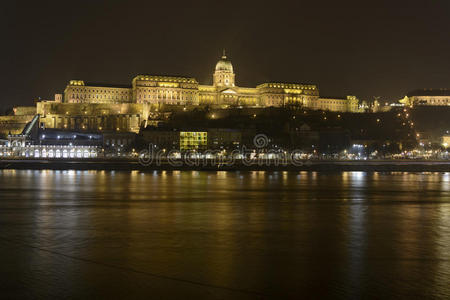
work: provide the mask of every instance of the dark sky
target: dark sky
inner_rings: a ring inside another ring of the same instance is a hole
[[[141,73],[160,75],[184,75],[196,77],[202,83],[211,83],[214,65],[225,47],[235,67],[237,85],[251,87],[266,81],[312,83],[318,84],[321,95],[328,96],[354,94],[363,99],[381,96],[383,100],[396,100],[412,89],[428,87],[450,87],[450,0],[330,1],[210,1],[206,2],[190,1],[66,1],[55,1],[3,1],[0,8],[1,56],[1,81],[0,108],[13,105],[31,105],[36,97],[52,98],[54,93],[62,92],[69,79],[81,79],[92,82],[129,83],[134,76]]]

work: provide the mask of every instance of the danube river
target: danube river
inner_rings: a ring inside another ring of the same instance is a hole
[[[136,172],[74,171],[34,171],[2,170],[0,174],[0,288],[1,298],[79,298],[218,299],[316,298],[320,297],[347,298],[450,298],[450,173],[278,172],[231,172],[163,171],[142,173]]]

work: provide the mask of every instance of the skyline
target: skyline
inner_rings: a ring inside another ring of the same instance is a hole
[[[210,83],[215,63],[225,47],[235,69],[237,86],[253,86],[265,82],[293,82],[317,84],[324,96],[356,95],[363,100],[373,100],[373,96],[380,96],[382,101],[396,101],[412,90],[423,88],[447,88],[450,74],[450,42],[446,37],[450,27],[447,17],[450,7],[448,2],[403,1],[393,4],[383,1],[373,5],[349,1],[325,4],[285,2],[265,8],[252,3],[226,5],[211,3],[200,5],[174,4],[153,4],[137,1],[126,4],[108,1],[98,1],[94,4],[82,1],[75,4],[45,1],[27,4],[27,10],[15,3],[8,3],[2,11],[2,32],[8,41],[0,50],[3,61],[1,106],[31,105],[36,98],[48,99],[61,92],[68,80],[75,79],[121,85],[137,74],[168,74],[192,76],[205,85]]]

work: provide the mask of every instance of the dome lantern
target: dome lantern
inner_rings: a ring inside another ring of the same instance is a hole
[[[221,58],[217,63],[215,68],[215,72],[213,77],[213,81],[215,86],[234,86],[234,78],[235,76],[231,62],[227,57],[225,51],[226,50],[223,50],[223,54]]]

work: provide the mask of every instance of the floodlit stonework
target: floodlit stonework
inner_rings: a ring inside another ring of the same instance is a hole
[[[399,102],[402,104],[409,106],[419,106],[423,105],[430,106],[450,106],[450,89],[428,89],[416,90],[409,93],[402,99]]]
[[[359,112],[358,99],[352,95],[342,99],[319,98],[318,86],[309,84],[289,83],[263,83],[253,88],[247,87],[240,87],[236,85],[234,69],[231,62],[224,53],[215,66],[212,85],[201,85],[195,78],[189,77],[160,76],[150,75],[139,75],[133,78],[130,85],[116,85],[89,83],[82,80],[71,80],[64,90],[64,94],[56,94],[54,100],[37,102],[36,107],[27,107],[16,108],[15,112],[25,120],[31,119],[34,112],[41,115],[40,123],[42,127],[73,130],[138,132],[141,127],[147,125],[147,121],[152,112],[170,107],[182,107],[186,109],[201,106],[208,106],[218,108],[245,107],[281,107],[293,105],[307,109],[326,110],[341,112]],[[4,121],[8,124],[7,128],[15,128],[10,119]]]
[[[134,78],[130,86],[116,86],[86,83],[82,80],[71,80],[65,90],[63,103],[90,104],[130,104],[147,105],[159,107],[163,105],[172,105],[191,106],[206,105],[222,107],[244,106],[265,107],[273,106],[280,107],[292,104],[297,104],[306,108],[339,111],[351,111],[356,112],[358,108],[358,99],[352,95],[344,99],[320,99],[317,85],[290,83],[267,83],[261,84],[254,88],[244,87],[237,87],[235,80],[235,74],[231,62],[224,53],[221,59],[217,62],[213,76],[213,85],[201,85],[195,78],[189,77],[158,76],[150,75],[139,75]]]

